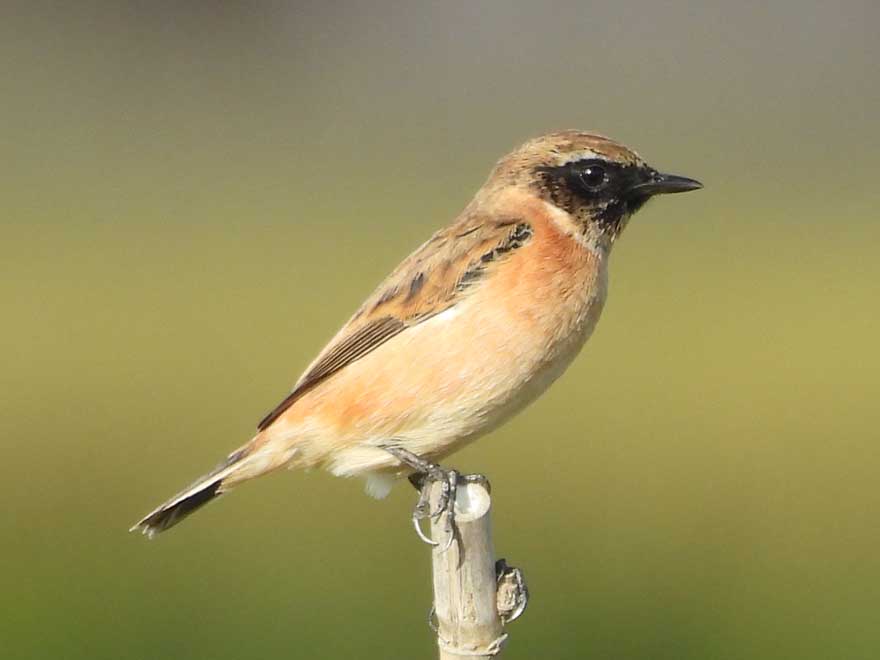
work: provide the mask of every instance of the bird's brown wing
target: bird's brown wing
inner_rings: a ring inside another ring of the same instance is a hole
[[[303,394],[348,365],[366,355],[396,335],[421,322],[452,307],[476,285],[494,265],[528,242],[533,231],[527,223],[517,218],[476,218],[467,216],[454,225],[438,232],[412,254],[393,271],[330,342],[306,371],[289,395],[259,423],[258,429],[263,430],[270,425]]]

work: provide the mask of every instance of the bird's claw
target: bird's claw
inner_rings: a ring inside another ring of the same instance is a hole
[[[421,528],[421,521],[427,518],[438,523],[445,512],[444,529],[447,538],[441,549],[441,553],[447,551],[455,539],[454,519],[455,515],[455,500],[459,478],[459,474],[454,470],[445,470],[433,464],[430,471],[423,474],[424,478],[420,480],[420,493],[419,500],[413,511],[412,517],[417,534],[422,541],[434,547],[440,547],[440,543],[428,537]],[[441,486],[435,510],[431,511],[431,504],[430,500],[432,487],[435,482],[439,482]]]
[[[421,520],[428,519],[437,522],[446,514],[443,527],[447,537],[439,551],[444,552],[449,549],[456,538],[455,515],[455,502],[459,483],[479,483],[490,491],[488,479],[480,474],[461,475],[455,469],[447,469],[425,460],[406,450],[396,447],[387,447],[386,450],[415,472],[409,477],[410,483],[420,492],[419,499],[412,513],[413,524],[417,534],[422,541],[434,547],[440,547],[440,543],[428,537],[421,527]],[[433,512],[431,508],[431,493],[433,484],[438,482],[442,485]]]

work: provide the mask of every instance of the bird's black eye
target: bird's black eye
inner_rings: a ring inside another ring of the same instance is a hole
[[[608,175],[605,168],[601,165],[591,164],[583,169],[579,175],[580,181],[587,191],[592,192],[596,192],[604,188],[608,181]]]

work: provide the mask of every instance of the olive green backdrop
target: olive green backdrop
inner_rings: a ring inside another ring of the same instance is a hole
[[[414,493],[406,486],[378,504],[362,495],[362,483],[288,472],[246,486],[152,543],[125,531],[136,519],[243,442],[360,301],[401,258],[461,209],[499,156],[531,135],[568,126],[599,130],[634,146],[655,166],[704,180],[704,192],[656,200],[635,219],[614,251],[610,299],[597,332],[571,370],[533,408],[452,460],[457,467],[487,472],[494,484],[498,552],[525,570],[534,597],[526,616],[512,627],[508,658],[694,659],[875,659],[880,649],[880,531],[878,201],[880,10],[875,2],[645,2],[318,3],[150,2],[3,5],[0,23],[0,295],[4,319],[0,328],[0,654],[4,658],[431,658],[435,652],[424,618],[430,600],[428,552],[408,527]]]

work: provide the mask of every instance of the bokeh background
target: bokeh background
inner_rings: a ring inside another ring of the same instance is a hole
[[[704,192],[655,201],[635,219],[614,251],[610,303],[586,352],[544,398],[510,424],[453,458],[455,466],[488,472],[494,483],[498,553],[525,569],[533,598],[527,615],[512,627],[507,658],[699,659],[876,658],[880,649],[880,604],[878,399],[880,395],[877,153],[880,146],[880,10],[876,1],[806,2],[434,2],[152,2],[3,4],[0,25],[0,274],[0,447],[0,654],[4,658],[430,658],[435,652],[424,618],[430,600],[429,554],[407,524],[415,494],[406,486],[380,504],[363,496],[361,482],[287,472],[244,487],[152,543],[125,531],[131,523],[242,442],[364,296],[406,254],[463,207],[499,156],[528,137],[557,128],[594,128],[634,146],[656,166],[704,180]]]

